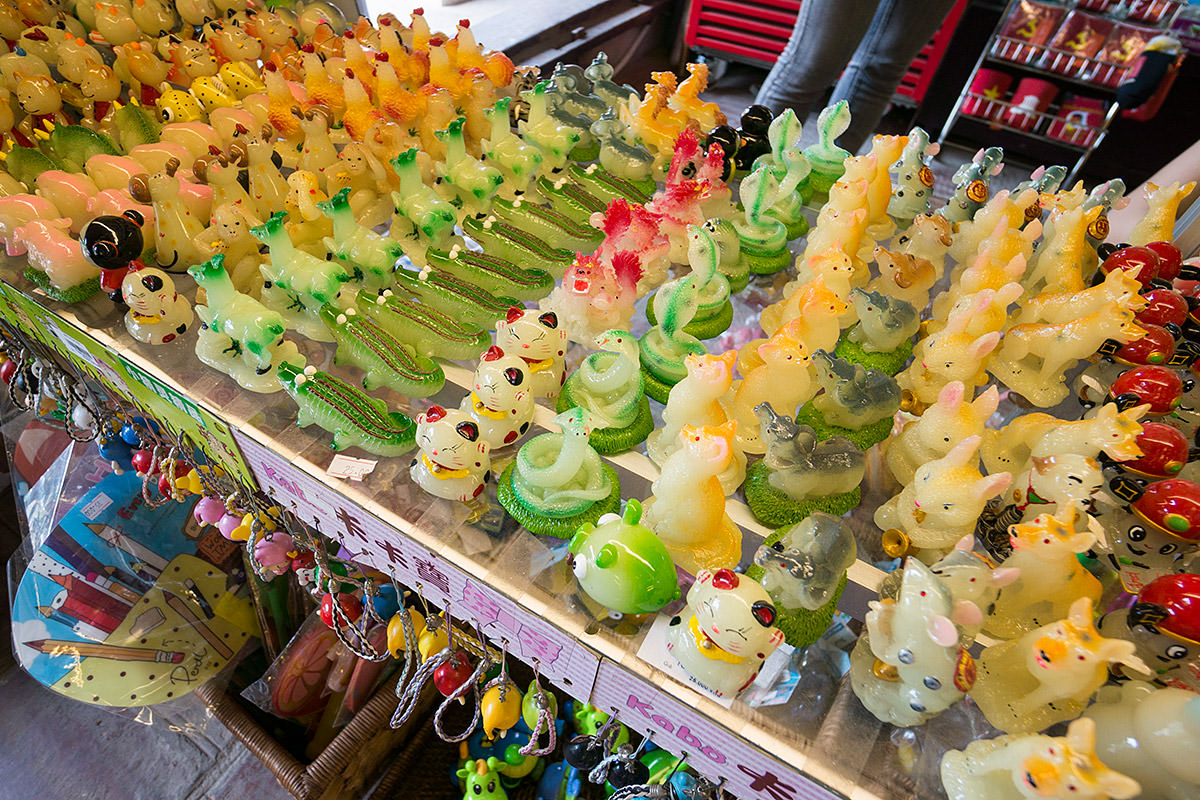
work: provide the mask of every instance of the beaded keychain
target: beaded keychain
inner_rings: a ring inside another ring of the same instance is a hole
[[[540,661],[533,659],[534,678],[526,695],[525,702],[530,704],[536,716],[535,724],[531,726],[531,733],[529,742],[517,751],[524,756],[542,757],[551,755],[555,750],[557,742],[557,733],[555,722],[557,715],[557,703],[552,695],[546,692],[540,682]],[[547,735],[547,744],[539,748],[538,741],[544,731]],[[526,709],[525,713],[527,725],[529,713]]]

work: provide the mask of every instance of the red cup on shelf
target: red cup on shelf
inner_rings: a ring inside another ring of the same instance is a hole
[[[1047,131],[1048,136],[1077,146],[1086,147],[1091,146],[1098,134],[1099,128],[1103,121],[1105,108],[1102,100],[1095,98],[1068,96],[1060,108],[1056,118],[1050,125]]]
[[[988,119],[995,119],[1003,108],[1002,101],[1007,94],[1013,80],[1013,76],[1002,71],[980,68],[976,73],[970,84],[968,97],[964,99],[962,106],[962,114]]]
[[[1026,77],[1019,82],[1010,101],[1001,118],[1002,124],[1024,131],[1033,131],[1037,126],[1042,114],[1048,109],[1058,92],[1058,86],[1048,81],[1036,78]]]
[[[1131,0],[1128,10],[1127,19],[1156,24],[1163,20],[1169,14],[1180,4],[1171,0]]]

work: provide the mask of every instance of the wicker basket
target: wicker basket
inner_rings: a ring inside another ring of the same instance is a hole
[[[433,728],[428,718],[435,694],[431,689],[423,695],[416,711],[400,730],[392,730],[387,724],[398,703],[394,693],[394,681],[387,681],[314,760],[306,764],[297,759],[259,725],[236,700],[210,683],[196,690],[197,694],[228,729],[267,766],[282,786],[298,800],[340,800],[362,796],[391,753],[421,732]]]

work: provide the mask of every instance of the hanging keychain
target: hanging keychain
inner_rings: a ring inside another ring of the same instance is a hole
[[[455,690],[444,699],[434,714],[434,727],[439,738],[449,743],[457,743],[467,740],[478,726],[481,718],[481,700],[480,681],[484,675],[494,664],[489,654],[486,642],[477,626],[476,632],[483,654],[470,676]],[[464,697],[468,692],[472,692],[472,717],[467,727],[461,733],[454,735],[447,735],[443,727],[443,716],[454,701]],[[458,651],[454,651],[451,646],[442,652],[453,652],[456,656]],[[448,608],[444,613],[449,620]]]
[[[620,744],[600,761],[587,775],[589,782],[599,785],[607,782],[618,788],[630,785],[645,785],[649,779],[649,768],[640,761],[639,757],[651,737],[647,736],[636,749],[628,742]]]
[[[540,682],[540,661],[533,659],[534,677],[522,702],[522,716],[526,724],[531,730],[530,741],[517,751],[524,756],[540,757],[552,755],[557,743],[557,731],[555,723],[557,716],[557,701],[554,695],[544,690]],[[547,744],[543,747],[538,746],[538,741],[544,731],[547,735]]]
[[[390,721],[390,726],[394,729],[398,729],[405,723],[415,710],[424,687],[432,678],[434,671],[450,658],[452,651],[449,645],[432,654],[423,662],[406,686],[400,696],[400,702]],[[443,615],[447,629],[447,641],[451,642],[450,631],[450,618],[448,611]]]
[[[519,689],[511,679],[508,672],[507,655],[508,642],[505,638],[502,642],[500,673],[484,686],[481,707],[483,731],[485,739],[492,740],[503,736],[521,720],[523,705],[523,696]],[[481,634],[480,641],[486,647]]]
[[[569,740],[563,749],[563,758],[573,768],[585,775],[598,766],[612,750],[620,730],[614,713],[605,722],[596,734],[578,734]]]

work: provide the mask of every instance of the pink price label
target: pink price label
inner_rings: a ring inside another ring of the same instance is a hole
[[[599,709],[616,714],[620,722],[652,738],[655,743],[677,755],[686,754],[687,763],[714,783],[724,780],[725,789],[733,796],[769,800],[837,800],[837,795],[781,761],[772,758],[687,705],[669,696],[617,664],[605,660],[600,665],[590,701]]]
[[[234,434],[245,458],[263,490],[326,535],[333,536],[356,559],[414,588],[418,586],[429,603],[442,608],[449,607],[454,618],[478,625],[486,637],[497,647],[506,642],[511,655],[529,665],[536,661],[543,676],[583,703],[589,700],[599,667],[599,656],[572,637],[409,538],[282,457],[238,431]]]

